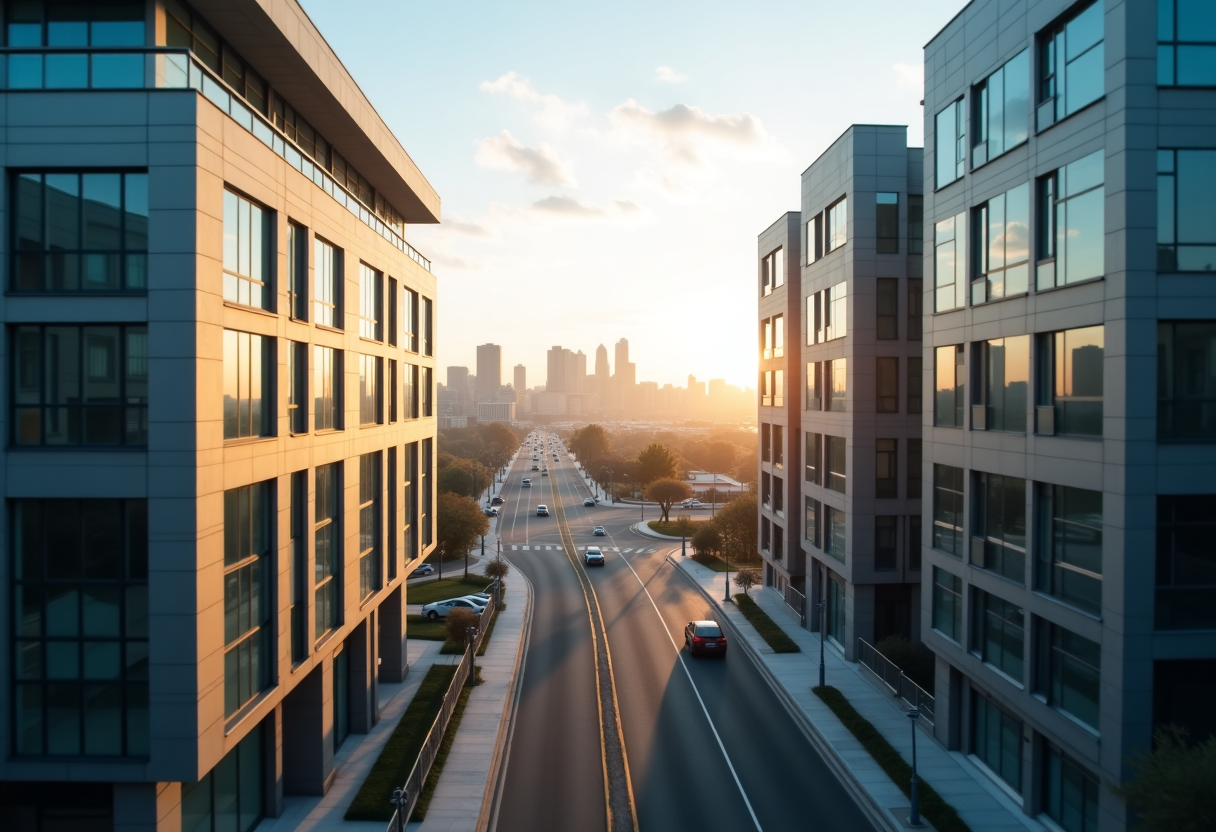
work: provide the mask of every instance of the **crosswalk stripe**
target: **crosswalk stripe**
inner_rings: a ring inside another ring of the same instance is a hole
[[[526,545],[523,545],[522,548],[523,551],[530,551],[530,546]]]
[[[517,546],[519,545],[511,545],[510,548],[511,551],[517,551],[519,547]]]

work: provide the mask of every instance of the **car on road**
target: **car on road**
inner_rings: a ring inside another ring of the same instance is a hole
[[[601,550],[597,547],[588,547],[584,553],[584,559],[585,565],[592,566],[603,566],[605,563],[605,558]]]
[[[499,512],[498,508],[494,507],[488,507],[484,509],[484,514],[487,516],[495,517],[499,516]]]
[[[596,503],[593,497],[588,497],[583,499],[583,506],[588,507],[595,507]]]
[[[522,481],[521,486],[529,489],[532,485],[531,478],[524,478]]]
[[[682,508],[689,508],[699,509],[707,507],[701,501],[694,499],[689,499],[684,501],[680,504]]]
[[[727,640],[721,628],[717,622],[710,620],[700,620],[689,622],[685,628],[685,642],[690,656],[705,655],[714,655],[725,656],[727,647]]]
[[[539,504],[536,509],[536,516],[549,516],[549,510],[545,504]]]
[[[550,475],[547,469],[542,470],[542,476],[546,477]]]
[[[484,603],[478,604],[472,599],[465,597],[460,597],[432,603],[422,606],[421,614],[432,621],[445,618],[452,609],[469,609],[479,616],[485,607]]]
[[[593,532],[593,536],[606,536],[605,526],[600,525],[594,527]]]
[[[534,463],[531,467],[531,471],[536,471],[540,470],[540,466]]]
[[[491,503],[492,506],[500,506],[504,504],[504,499],[500,496],[496,496],[492,498]]]
[[[412,576],[417,577],[434,574],[436,570],[434,566],[430,564],[423,564],[413,571]]]

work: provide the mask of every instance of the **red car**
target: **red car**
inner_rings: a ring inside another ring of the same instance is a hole
[[[717,622],[709,620],[691,621],[685,628],[685,642],[690,655],[714,655],[725,656],[727,647],[727,639]]]

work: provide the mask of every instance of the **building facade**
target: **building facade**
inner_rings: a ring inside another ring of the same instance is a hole
[[[1213,32],[1193,15],[1202,5],[1163,0],[975,0],[925,46],[925,269],[932,275],[924,294],[924,579],[920,600],[924,640],[937,656],[935,732],[948,747],[970,754],[1026,812],[1068,830],[1123,830],[1130,824],[1126,807],[1108,786],[1125,780],[1129,755],[1150,746],[1153,727],[1174,722],[1201,738],[1215,729],[1210,703],[1216,700],[1216,589],[1212,568],[1216,509],[1216,281],[1216,155]]]
[[[297,3],[199,0],[115,0],[85,4],[6,3],[7,74],[3,91],[5,243],[3,465],[4,592],[0,593],[0,746],[0,816],[6,829],[238,830],[278,813],[284,794],[322,794],[335,777],[335,752],[349,733],[367,732],[378,719],[377,685],[405,675],[405,577],[433,547],[434,373],[437,286],[428,262],[404,240],[405,223],[438,222],[440,200]]]
[[[502,346],[487,343],[476,347],[476,360],[477,364],[475,400],[476,403],[499,401],[500,389],[502,382]]]

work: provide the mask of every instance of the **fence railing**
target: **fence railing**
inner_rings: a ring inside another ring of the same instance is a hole
[[[917,707],[921,717],[931,728],[934,724],[934,698],[915,683],[896,665],[879,652],[874,646],[859,637],[858,642],[858,661],[876,675],[892,693],[893,697],[899,699],[909,707]]]
[[[387,827],[387,832],[403,832],[437,756],[463,686],[467,684],[474,673],[474,658],[481,645],[497,607],[493,595],[479,618],[476,633],[464,653],[444,698],[442,705],[420,749],[418,758],[402,787],[402,801],[397,807]]]
[[[786,606],[797,616],[801,622],[805,623],[806,605],[805,595],[792,586],[786,585],[784,592],[784,598]]]

